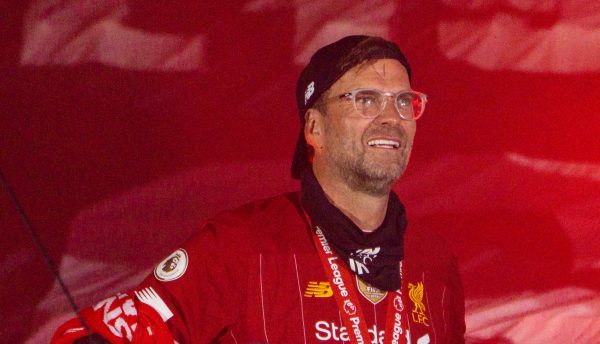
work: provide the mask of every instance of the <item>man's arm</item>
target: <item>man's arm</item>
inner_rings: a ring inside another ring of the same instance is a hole
[[[207,224],[187,242],[157,265],[154,271],[137,287],[131,291],[113,296],[83,310],[81,314],[91,332],[110,343],[167,343],[196,341],[200,343],[213,341],[231,322],[237,311],[235,306],[234,276],[230,276],[227,262],[228,252],[220,247],[223,240],[217,237],[217,232],[212,224]],[[56,332],[52,340],[53,344],[73,343],[77,340],[93,340],[93,338],[83,339],[89,335],[77,318],[62,325]]]
[[[464,336],[466,331],[465,318],[464,292],[457,264],[457,259],[453,256],[451,261],[449,275],[449,281],[448,285],[451,290],[452,296],[449,307],[450,307],[451,337],[451,343],[461,344],[465,342]]]

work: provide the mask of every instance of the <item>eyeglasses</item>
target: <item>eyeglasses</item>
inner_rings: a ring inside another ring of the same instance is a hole
[[[351,100],[357,113],[363,117],[370,118],[374,118],[380,115],[384,110],[386,106],[388,97],[393,98],[395,107],[402,119],[407,120],[417,120],[422,116],[427,102],[427,96],[422,93],[414,91],[401,91],[397,93],[382,92],[376,89],[357,89],[338,96],[339,99],[347,99]]]

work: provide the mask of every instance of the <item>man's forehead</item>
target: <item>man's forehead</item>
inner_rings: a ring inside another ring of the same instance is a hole
[[[402,88],[410,87],[408,75],[406,69],[400,62],[394,59],[378,59],[376,60],[368,60],[360,64],[355,66],[349,70],[339,79],[332,85],[331,89],[336,89],[350,87],[369,87],[365,83],[383,83]]]

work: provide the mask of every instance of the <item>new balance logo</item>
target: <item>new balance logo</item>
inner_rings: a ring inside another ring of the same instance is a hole
[[[326,297],[331,297],[333,294],[333,292],[329,283],[330,282],[322,282],[310,281],[305,291],[304,296],[307,297],[317,297],[321,298]]]

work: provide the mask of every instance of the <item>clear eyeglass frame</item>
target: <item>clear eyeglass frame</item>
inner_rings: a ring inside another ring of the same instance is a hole
[[[361,117],[368,118],[374,118],[379,116],[384,110],[387,104],[388,98],[393,98],[395,107],[398,113],[403,120],[417,120],[423,115],[427,101],[427,95],[423,93],[411,90],[406,90],[395,93],[381,91],[376,89],[360,88],[345,93],[338,96],[339,99],[347,99],[352,101],[355,110]],[[365,102],[373,101],[372,106]]]

